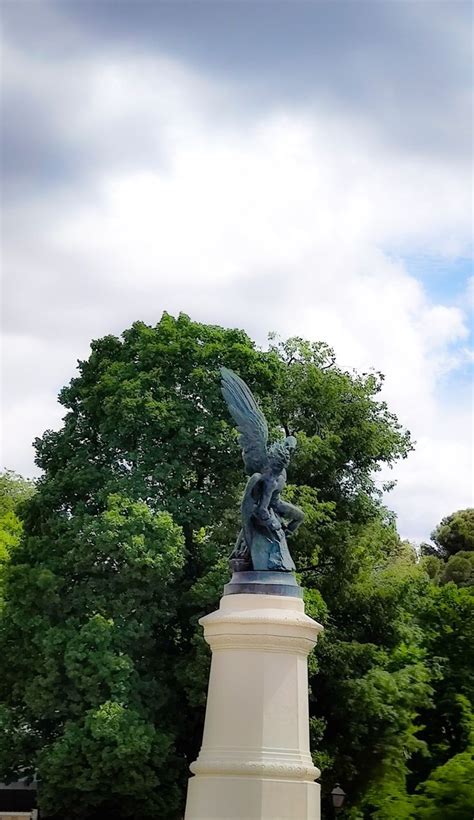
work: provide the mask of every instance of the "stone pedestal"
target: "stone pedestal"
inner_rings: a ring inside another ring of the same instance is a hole
[[[222,599],[219,610],[201,619],[206,640],[213,650],[203,742],[199,758],[190,766],[194,775],[189,782],[185,820],[320,820],[319,786],[313,781],[321,774],[313,765],[309,749],[307,656],[315,644],[322,627],[306,615],[301,598],[275,594],[226,594]]]

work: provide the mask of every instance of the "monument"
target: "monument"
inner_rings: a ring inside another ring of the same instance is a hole
[[[286,471],[297,440],[291,435],[268,446],[268,424],[245,382],[230,369],[221,368],[222,392],[239,432],[245,468],[249,477],[241,504],[242,527],[230,560],[232,579],[225,586],[219,609],[200,620],[212,657],[203,740],[199,757],[190,767],[193,775],[189,780],[185,820],[320,820],[319,786],[314,781],[321,774],[313,764],[309,748],[307,656],[314,646],[322,627],[304,613],[303,593],[296,580],[287,541],[303,521],[303,511],[280,498],[286,482]]]

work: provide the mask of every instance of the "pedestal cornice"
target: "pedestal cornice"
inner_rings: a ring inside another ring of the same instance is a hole
[[[250,594],[243,594],[224,597],[219,610],[201,618],[199,622],[204,628],[205,638],[213,650],[237,648],[257,649],[263,651],[291,652],[307,655],[314,646],[323,627],[305,614],[302,601],[297,598],[274,596],[258,596]]]

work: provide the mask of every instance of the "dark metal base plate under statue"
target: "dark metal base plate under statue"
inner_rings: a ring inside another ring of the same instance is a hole
[[[267,571],[234,571],[231,580],[224,587],[224,595],[241,594],[261,594],[303,598],[303,589],[299,586],[293,573],[289,572]]]

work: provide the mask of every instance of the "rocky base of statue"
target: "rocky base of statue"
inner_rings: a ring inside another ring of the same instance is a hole
[[[313,764],[309,749],[307,656],[315,644],[322,627],[306,615],[294,576],[290,573],[257,573],[237,571],[226,588],[219,610],[201,619],[206,640],[213,649],[203,742],[199,758],[190,767],[194,775],[189,782],[185,820],[317,820],[320,816],[319,786],[314,781],[320,774]],[[251,585],[251,591],[237,592],[231,587],[242,582]],[[279,586],[288,590],[275,593],[272,575],[280,576]],[[266,592],[254,591],[264,582],[260,575],[267,575]]]

